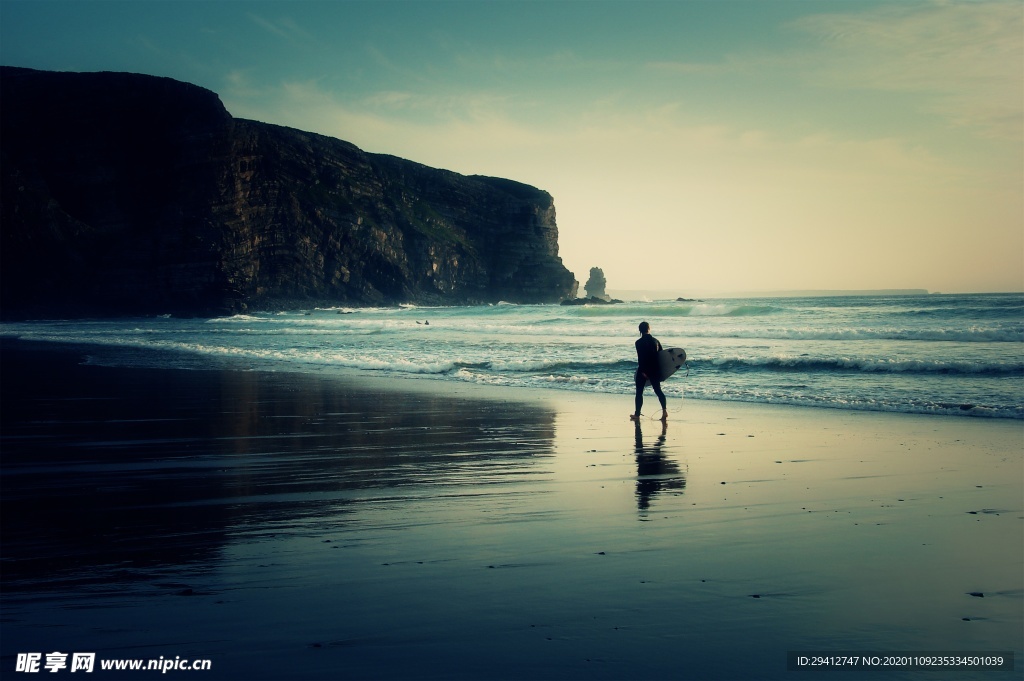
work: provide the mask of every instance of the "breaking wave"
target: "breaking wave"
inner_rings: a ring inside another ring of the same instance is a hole
[[[1006,376],[1024,377],[1024,362],[994,362],[960,361],[936,359],[922,360],[872,359],[840,357],[832,358],[808,357],[762,357],[758,358],[725,358],[703,361],[692,361],[691,365],[696,371],[708,367],[721,372],[756,371],[793,372],[850,372],[948,375],[952,374],[995,377]]]

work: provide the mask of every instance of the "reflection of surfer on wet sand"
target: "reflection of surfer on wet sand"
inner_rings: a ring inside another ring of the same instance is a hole
[[[636,491],[638,511],[643,512],[648,510],[654,497],[663,490],[681,490],[685,488],[685,478],[677,462],[665,457],[663,450],[667,434],[667,421],[662,421],[660,434],[651,446],[644,446],[641,423],[638,419],[635,424],[635,454],[637,466],[637,478]]]

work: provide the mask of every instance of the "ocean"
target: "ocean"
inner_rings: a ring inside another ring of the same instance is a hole
[[[672,411],[682,408],[684,399],[736,401],[836,409],[1024,419],[1024,294],[931,295],[721,299],[629,302],[603,306],[518,305],[508,304],[468,307],[323,308],[198,319],[163,317],[102,320],[46,320],[0,324],[0,336],[88,346],[88,363],[126,366],[241,369],[394,376],[506,386],[622,394],[624,414],[631,411],[637,325],[645,319],[664,347],[684,347],[689,364],[663,384]],[[653,412],[658,404],[648,389],[645,412]]]

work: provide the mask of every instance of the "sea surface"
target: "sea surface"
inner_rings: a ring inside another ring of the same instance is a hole
[[[578,306],[501,304],[470,307],[323,308],[200,319],[163,317],[104,320],[46,320],[0,324],[0,336],[89,345],[89,363],[187,368],[228,367],[245,369],[381,375],[508,386],[632,395],[636,358],[633,344],[639,322],[646,320],[664,347],[685,347],[689,365],[663,384],[672,410],[682,408],[682,399],[737,401],[842,409],[1024,419],[1024,294],[881,296],[722,299],[628,302],[623,304]],[[648,390],[647,412],[657,406]]]

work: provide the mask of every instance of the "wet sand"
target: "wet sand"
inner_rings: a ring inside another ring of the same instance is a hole
[[[2,606],[0,676],[13,676],[18,653],[95,652],[98,659],[210,659],[211,671],[169,671],[170,676],[210,679],[982,679],[1021,678],[1024,607],[1024,432],[1018,422],[677,401],[669,423],[628,421],[633,396],[497,390],[427,381],[375,381],[280,373],[127,369],[79,365],[80,355],[5,341],[0,355],[2,486]],[[788,652],[1015,652],[1015,671],[786,669]],[[161,673],[97,672],[92,678],[151,678]]]

